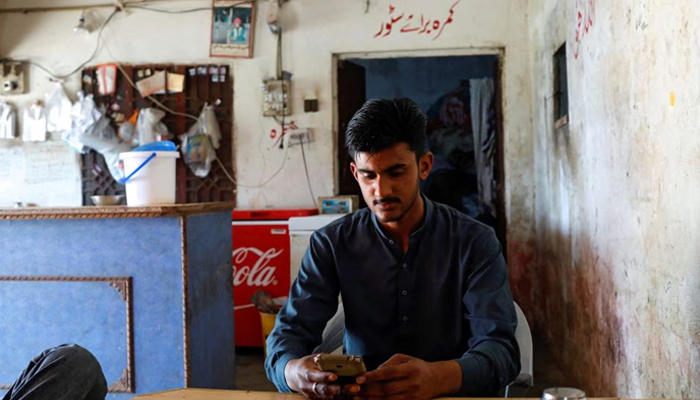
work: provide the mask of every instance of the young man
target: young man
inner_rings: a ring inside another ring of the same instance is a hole
[[[105,378],[100,365],[96,358],[87,350],[77,345],[71,344],[64,344],[44,351],[33,359],[4,396],[2,400],[104,400],[108,390]]]
[[[514,336],[517,320],[500,245],[492,229],[446,206],[435,203],[420,194],[418,183],[428,177],[434,157],[426,148],[426,118],[413,101],[401,100],[370,100],[353,116],[346,133],[346,145],[352,160],[351,169],[361,188],[368,207],[338,220],[314,233],[288,300],[280,312],[274,329],[267,341],[266,372],[279,390],[300,392],[309,398],[332,398],[342,393],[361,398],[426,399],[444,395],[489,397],[495,395],[516,376],[520,368],[518,346]],[[369,372],[356,378],[356,383],[340,387],[337,374],[320,371],[314,364],[312,351],[320,343],[323,328],[336,311],[339,292],[345,309],[344,353],[363,357]]]

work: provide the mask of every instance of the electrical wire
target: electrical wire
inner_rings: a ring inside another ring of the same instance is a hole
[[[289,146],[286,146],[282,162],[279,168],[268,178],[263,182],[254,186],[241,185],[244,187],[251,188],[261,188],[265,186],[283,171],[288,157],[289,150]],[[276,74],[278,79],[282,79],[282,58],[281,56],[282,30],[280,29],[277,36],[276,69]],[[285,87],[283,83],[282,89],[283,91],[283,112],[281,121],[277,120],[277,116],[274,116],[275,121],[280,124],[280,149],[284,148],[285,122],[285,114],[284,110],[286,108]]]
[[[167,10],[148,7],[142,6],[130,6],[126,4],[126,9],[137,9],[149,11],[154,12],[170,14],[182,14],[195,12],[202,11],[212,11],[213,7],[203,7],[191,9],[181,10]]]
[[[159,107],[165,111],[173,115],[182,116],[198,121],[199,120],[196,116],[189,114],[177,112],[169,108],[153,97],[149,95],[145,97],[152,101]],[[230,181],[237,186],[249,188],[250,187],[254,188],[257,186],[250,186],[239,183],[236,179],[231,176],[225,166],[221,161],[215,151],[216,161],[220,167],[223,172]],[[124,77],[131,86],[138,91],[138,88],[125,70],[118,64],[116,64],[118,68]]]
[[[284,148],[285,124],[286,111],[287,107],[286,88],[283,74],[282,63],[282,29],[280,28],[277,35],[278,37],[276,55],[276,71],[277,79],[281,81],[283,98],[282,99],[283,103],[282,112],[281,133],[279,149],[283,149]],[[274,116],[276,122],[277,120],[277,116]]]
[[[264,187],[282,172],[286,164],[289,151],[289,146],[286,146],[282,163],[274,173],[262,182],[256,185],[247,185],[239,182],[229,175],[222,163],[217,156],[217,161],[227,176],[230,181],[240,187],[251,189],[259,189]],[[281,71],[281,45],[282,35],[280,30],[277,35],[278,42],[277,49],[277,57],[276,66],[278,79],[281,79],[282,72]],[[283,110],[282,119],[280,122],[275,115],[274,117],[276,122],[280,124],[281,133],[280,134],[280,149],[283,148],[284,138],[285,115]],[[282,88],[283,92],[283,105],[286,110],[286,100],[284,97],[285,91],[284,84]],[[263,162],[266,163],[263,156]]]
[[[284,136],[284,128],[287,105],[287,97],[286,88],[283,72],[282,30],[280,27],[278,34],[277,59],[277,69],[278,79],[282,80],[283,102],[282,122],[281,127]],[[312,185],[308,169],[303,142],[300,141],[301,152],[308,189],[309,189],[309,193],[315,206],[317,207],[317,201],[313,191]],[[284,138],[282,138],[280,145],[281,147],[284,142]],[[287,143],[287,148],[290,148],[290,143]]]
[[[272,175],[257,185],[245,185],[238,183],[238,186],[246,188],[258,189],[264,187],[283,171],[287,161],[290,145],[284,146],[284,130],[286,122],[285,114],[284,110],[286,110],[286,91],[284,83],[282,87],[283,93],[283,111],[281,120],[279,120],[277,116],[274,116],[275,121],[280,125],[281,132],[280,145],[280,149],[284,148],[285,150],[282,163]],[[281,80],[283,79],[282,64],[282,29],[277,34],[277,39],[276,70],[277,79]]]
[[[43,7],[13,8],[4,8],[0,9],[0,14],[17,13],[25,14],[39,12],[55,12],[70,11],[103,8],[112,8],[116,6],[122,9],[135,7],[139,4],[166,3],[183,2],[185,1],[192,2],[192,0],[136,0],[134,1],[130,1],[126,4],[121,1],[113,1],[112,3],[94,4],[84,4],[77,6],[65,6]],[[251,0],[244,0],[245,3],[252,2]],[[233,8],[238,6],[237,3]],[[208,0],[210,4],[212,0]],[[202,2],[208,2],[206,0]]]
[[[94,60],[99,52],[103,31],[119,10],[115,8],[102,25],[99,31],[95,48],[91,56],[79,66],[69,73],[64,75],[57,75],[42,65],[31,61],[26,61],[30,64],[33,65],[47,73],[54,80],[62,81],[79,72],[89,63]],[[261,188],[265,186],[281,173],[285,166],[288,157],[289,147],[288,145],[283,156],[283,161],[279,168],[273,174],[258,185],[246,185],[239,182],[231,176],[224,165],[217,156],[215,159],[228,179],[238,186],[246,188]],[[165,10],[141,6],[134,6],[124,5],[128,8],[141,9],[141,10],[171,14],[181,14],[207,10],[212,11],[211,7],[205,7],[183,10]],[[282,32],[281,28],[278,34],[276,69],[278,79],[284,80],[282,68],[283,63],[282,56]],[[198,121],[198,117],[190,114],[182,113],[173,110],[169,108],[152,96],[145,96],[161,109],[173,115],[181,116]],[[307,165],[303,144],[301,144],[302,155],[308,187],[315,205],[316,201],[312,188]],[[281,126],[281,135],[284,136],[285,120],[285,111],[287,107],[286,88],[283,83],[282,89],[283,91],[283,108],[282,121],[277,121]],[[127,72],[123,68],[118,62],[116,66],[130,85],[138,91],[138,88]],[[254,0],[244,0],[238,4],[254,3]],[[284,138],[282,137],[280,141],[280,148],[284,148]]]
[[[100,28],[95,48],[91,56],[84,62],[68,74],[62,75],[57,75],[47,68],[40,64],[32,61],[26,61],[30,64],[44,71],[55,81],[62,81],[79,72],[89,63],[94,60],[99,52],[103,32],[105,28],[119,10],[119,8],[115,8]],[[201,7],[192,9],[180,10],[167,10],[143,6],[133,5],[129,5],[128,3],[123,5],[127,9],[136,9],[171,14],[182,14],[203,11],[212,11],[213,7]],[[254,3],[254,0],[244,0],[231,7],[239,7],[243,4],[249,4]]]
[[[26,62],[42,70],[48,74],[52,79],[58,79],[52,72],[43,66],[39,64],[32,61],[27,60]]]
[[[169,108],[153,97],[149,95],[145,97],[152,101],[158,106],[165,111],[173,115],[182,116],[193,119],[196,121],[200,120],[196,116],[189,114],[177,112]],[[215,151],[215,159],[218,164],[223,172],[230,181],[234,184],[238,186],[247,187],[246,185],[243,185],[237,182],[236,179],[231,176],[225,166],[221,161]],[[138,91],[138,88],[125,70],[118,64],[116,64],[123,76],[132,87]]]
[[[278,31],[277,36],[276,61],[276,77],[281,80],[283,78],[282,63],[282,30],[281,27]]]
[[[228,173],[227,169],[224,165],[220,160],[218,156],[215,159],[219,165],[221,169],[230,181],[238,186],[242,186],[239,184],[238,184],[236,180]]]
[[[190,9],[182,10],[168,10],[144,6],[130,5],[127,3],[123,5],[128,9],[139,9],[148,11],[164,13],[171,14],[182,14],[201,11],[212,11],[214,7],[202,7]],[[251,4],[255,2],[255,0],[242,0],[226,8],[239,8],[245,4]]]
[[[218,157],[215,159],[228,179],[237,186],[245,188],[258,189],[264,187],[282,171],[286,163],[288,155],[288,148],[287,146],[282,163],[276,172],[269,177],[263,182],[257,185],[249,185],[241,183],[231,176],[227,169]],[[159,107],[170,114],[182,116],[192,119],[199,120],[196,116],[189,114],[177,112],[169,108],[156,99],[152,96],[146,96],[146,98],[152,101]],[[129,84],[138,91],[139,89],[127,73],[120,64],[116,64],[121,73]],[[107,51],[111,53],[107,46]],[[115,58],[113,54],[111,58]]]
[[[286,146],[282,163],[274,173],[262,182],[256,185],[248,185],[240,183],[230,175],[221,161],[217,157],[216,160],[219,165],[222,169],[229,180],[233,183],[240,187],[252,189],[258,189],[264,187],[282,172],[287,162],[289,150],[289,146]],[[277,78],[281,80],[283,78],[282,73],[282,30],[280,29],[277,35],[276,69]],[[280,124],[280,149],[284,148],[285,122],[286,98],[286,91],[284,83],[282,87],[283,93],[283,108],[282,119],[280,122],[275,115],[275,121]],[[244,3],[253,3],[255,0],[248,0]],[[263,161],[266,166],[266,163],[263,155]]]
[[[218,156],[215,159],[228,179],[233,183],[239,187],[257,189],[265,186],[281,172],[285,165],[288,154],[288,147],[285,152],[284,158],[282,163],[278,170],[263,182],[257,185],[249,185],[241,183],[231,176],[227,169],[221,161]],[[159,107],[170,114],[182,116],[197,120],[199,118],[190,114],[176,112],[164,105],[152,96],[147,96],[145,97],[154,102]],[[129,84],[137,90],[138,88],[125,70],[118,64],[116,65]]]
[[[99,52],[101,41],[102,35],[105,28],[116,14],[120,10],[116,7],[113,12],[107,18],[100,28],[96,43],[95,48],[91,56],[86,61],[81,64],[71,72],[65,75],[57,75],[52,72],[47,68],[35,62],[29,61],[28,63],[37,67],[48,73],[53,80],[62,81],[75,74],[79,72],[89,63],[94,60]]]
[[[149,95],[145,97],[150,100],[163,110],[173,115],[181,116],[192,119],[198,122],[199,118],[198,117],[190,114],[177,112],[169,108],[152,96]],[[117,67],[120,71],[129,84],[135,89],[139,92],[139,89],[120,64],[116,63]]]
[[[309,192],[310,195],[315,206],[316,207],[318,207],[317,201],[313,191],[309,174],[308,169],[307,163],[305,155],[304,146],[303,142],[300,144],[305,173],[307,181]]]
[[[259,184],[255,185],[248,185],[237,183],[239,187],[254,189],[259,189],[264,187],[270,182],[278,175],[279,175],[284,168],[287,158],[288,158],[289,146],[286,147],[283,161],[279,168],[269,177],[263,182]],[[235,183],[234,179],[231,181]]]

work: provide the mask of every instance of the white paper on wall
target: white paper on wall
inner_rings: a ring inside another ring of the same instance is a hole
[[[76,157],[78,156],[66,150],[66,145],[59,141],[50,141],[40,144],[32,144],[25,148],[25,152],[24,161],[25,165],[24,178],[24,184],[37,186],[54,183],[63,183],[75,176],[78,163]]]
[[[0,147],[0,208],[12,207],[15,202],[20,202],[48,207],[69,206],[77,206],[82,205],[80,160],[79,155],[62,141],[54,140],[49,140],[45,142],[27,142],[9,147]]]
[[[24,171],[25,167],[24,158],[24,150],[20,147],[12,147],[0,149],[0,193],[9,194],[17,191],[20,186],[19,182],[24,178]],[[16,199],[12,198],[6,202],[11,205]]]

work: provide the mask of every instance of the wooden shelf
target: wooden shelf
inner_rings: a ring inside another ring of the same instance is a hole
[[[216,202],[214,203],[199,203],[136,207],[122,206],[101,206],[65,207],[47,208],[35,207],[13,208],[0,209],[0,220],[52,219],[93,219],[116,218],[147,218],[170,217],[180,217],[222,211],[232,211],[236,203],[231,202]]]

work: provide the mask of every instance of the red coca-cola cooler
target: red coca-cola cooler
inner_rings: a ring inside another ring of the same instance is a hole
[[[232,267],[233,271],[235,326],[235,345],[246,347],[263,347],[260,315],[251,298],[257,289],[266,290],[281,304],[288,295],[290,284],[290,243],[288,221],[290,217],[306,216],[319,214],[317,209],[298,209],[294,210],[233,210],[232,215]]]

